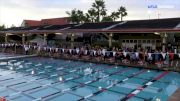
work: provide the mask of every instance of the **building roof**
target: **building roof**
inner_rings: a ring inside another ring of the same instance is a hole
[[[46,19],[42,19],[41,21],[41,25],[60,25],[69,24],[70,22],[69,17],[65,17],[61,18],[56,18]]]
[[[92,23],[77,24],[73,24],[55,25],[46,25],[27,27],[19,27],[7,29],[3,31],[0,32],[3,33],[42,33],[55,33],[59,32],[64,33],[112,33],[142,33],[161,32],[180,32],[180,18],[170,18],[166,19],[161,19],[143,20],[136,20],[126,21],[110,22]]]
[[[41,21],[35,20],[24,20],[22,24],[22,26],[40,26],[41,25]]]
[[[135,28],[146,28],[150,29],[159,28],[175,28],[180,22],[180,18],[170,18],[166,19],[158,19],[144,20],[140,20],[128,21],[125,23],[121,25],[119,25],[111,29],[127,29],[125,28],[129,29],[132,28],[130,29]]]
[[[99,23],[88,23],[80,24],[70,28],[71,29],[105,29],[116,24],[121,23],[119,22],[101,22]]]
[[[53,25],[45,26],[37,29],[40,30],[61,30],[70,28],[76,25],[77,24],[68,24],[64,25]]]
[[[53,18],[38,20],[24,20],[21,25],[23,27],[28,27],[37,26],[52,25],[60,25],[69,24],[70,22],[69,17],[64,17],[62,18]]]

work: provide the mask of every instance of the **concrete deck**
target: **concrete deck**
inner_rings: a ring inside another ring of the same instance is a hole
[[[180,101],[180,88],[178,88],[174,94],[170,97],[168,101]]]
[[[36,55],[27,55],[17,56],[13,56],[2,58],[0,58],[0,61],[5,61],[13,59],[18,59],[23,58],[32,57],[39,56],[35,54]]]

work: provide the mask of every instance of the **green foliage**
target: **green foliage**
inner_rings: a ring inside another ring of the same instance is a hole
[[[74,9],[73,10],[69,12],[70,11],[65,12],[69,15],[71,21],[73,22],[71,23],[77,23],[92,22],[104,22],[115,21],[120,18],[121,18],[121,22],[123,19],[123,17],[127,16],[127,12],[126,8],[122,6],[115,12],[115,11],[110,14],[112,15],[107,15],[107,11],[106,6],[104,0],[95,0],[95,1],[92,5],[92,7],[87,11],[88,12],[84,14],[83,11]]]
[[[110,22],[114,21],[112,17],[110,16],[105,16],[107,17],[103,17],[102,22]]]
[[[70,17],[71,22],[74,23],[83,23],[84,19],[85,19],[84,16],[83,11],[74,9],[70,12],[67,11],[66,14],[68,14]]]
[[[95,16],[96,17],[95,21],[98,22],[100,22],[101,18],[102,20],[104,16],[105,17],[107,13],[106,10],[107,12],[105,4],[106,3],[102,0],[94,0],[96,1],[92,4],[92,8],[91,9],[95,11],[94,17]]]
[[[121,22],[123,19],[123,17],[128,15],[125,7],[121,6],[118,10],[119,13],[121,18]]]
[[[0,26],[0,30],[1,30],[5,29],[5,25],[4,24]]]
[[[16,27],[13,23],[10,28],[12,28]]]
[[[175,33],[175,36],[180,37],[180,33]]]

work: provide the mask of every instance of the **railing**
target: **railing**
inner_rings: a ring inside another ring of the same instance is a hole
[[[39,56],[43,56],[57,58],[70,59],[75,60],[79,60],[92,62],[105,63],[113,64],[117,65],[121,65],[132,66],[148,68],[162,70],[168,70],[179,71],[180,73],[180,53],[176,54],[172,53],[151,53],[137,52],[133,52],[117,51],[119,52],[113,51],[104,51],[88,50],[84,50],[82,51],[78,49],[68,49],[52,47],[45,47],[31,46],[27,46],[25,47],[29,47],[28,54],[38,54]],[[11,53],[14,47],[18,47],[16,49],[18,54],[25,54],[24,48],[23,47],[25,46],[19,45],[12,45],[6,46],[0,45],[0,49],[6,48],[6,50],[5,52]],[[158,55],[162,57],[160,57],[156,56]],[[173,56],[173,59],[170,58]],[[151,54],[151,58],[149,57]]]

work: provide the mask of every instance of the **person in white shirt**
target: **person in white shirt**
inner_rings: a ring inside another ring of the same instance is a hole
[[[29,50],[29,46],[28,45],[24,45],[25,54],[27,55]]]

